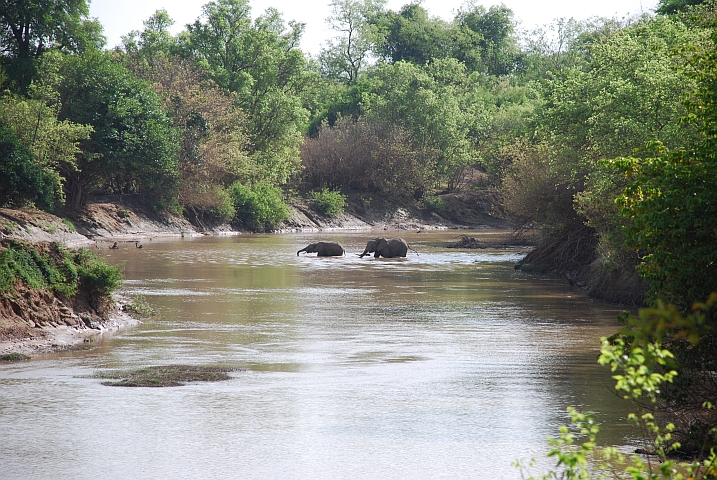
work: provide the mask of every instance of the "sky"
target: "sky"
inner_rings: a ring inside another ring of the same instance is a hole
[[[187,23],[193,23],[201,14],[201,7],[210,0],[93,0],[90,5],[90,16],[98,19],[101,23],[110,48],[121,43],[120,37],[133,30],[142,30],[144,21],[157,10],[164,8],[175,21],[173,33],[182,30]],[[653,12],[658,0],[601,0],[597,1],[577,0],[544,1],[536,0],[503,0],[503,2],[475,1],[488,8],[492,5],[502,3],[512,10],[522,29],[530,30],[546,25],[556,18],[573,18],[581,20],[596,16],[611,17],[616,16],[621,18],[627,15]],[[296,20],[307,24],[301,44],[303,50],[313,55],[318,54],[323,43],[334,34],[324,21],[330,12],[330,0],[251,0],[252,15],[256,17],[272,6],[283,13],[285,21]],[[420,3],[433,15],[450,21],[458,9],[465,4],[465,0],[424,0]],[[397,11],[411,0],[388,0],[388,8]]]

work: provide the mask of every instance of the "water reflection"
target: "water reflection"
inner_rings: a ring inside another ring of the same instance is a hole
[[[512,263],[523,256],[523,250],[460,251],[443,248],[457,232],[428,232],[403,236],[419,253],[402,260],[358,257],[371,233],[266,235],[145,242],[142,251],[128,248],[101,253],[111,262],[125,265],[124,293],[144,295],[160,315],[87,351],[50,355],[0,369],[0,428],[15,438],[0,451],[3,478],[96,478],[99,471],[107,478],[520,478],[510,462],[519,458],[543,457],[547,437],[564,421],[567,404],[603,412],[605,443],[626,443],[623,407],[612,393],[610,375],[595,364],[599,336],[614,333],[616,309],[589,301],[554,277],[536,280],[512,269]],[[247,369],[226,382],[169,389],[126,389],[105,387],[88,376],[98,369],[170,364],[226,364]],[[338,258],[296,257],[296,250],[317,239],[341,241],[348,255]],[[495,232],[470,232],[477,237]],[[76,455],[65,455],[70,444]]]

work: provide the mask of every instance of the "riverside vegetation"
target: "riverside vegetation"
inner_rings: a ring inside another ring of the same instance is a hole
[[[230,222],[254,231],[273,230],[287,218],[286,202],[304,195],[324,215],[340,213],[349,192],[367,207],[376,197],[420,205],[429,211],[442,208],[442,194],[489,188],[503,201],[497,206],[518,228],[538,231],[543,243],[521,263],[536,270],[561,272],[596,296],[646,306],[638,318],[625,318],[626,328],[603,345],[602,362],[627,370],[617,385],[636,384],[627,394],[641,409],[635,418],[658,447],[645,449],[664,457],[671,450],[701,463],[692,473],[713,479],[710,454],[717,445],[717,421],[711,402],[716,398],[717,344],[714,293],[717,289],[717,187],[717,47],[715,3],[701,0],[660,0],[656,14],[624,19],[559,20],[534,32],[520,33],[508,7],[465,4],[450,22],[433,17],[417,2],[389,11],[384,0],[333,0],[329,24],[337,35],[316,58],[308,58],[299,48],[304,25],[286,20],[273,8],[253,19],[248,0],[218,0],[205,4],[201,16],[175,36],[169,32],[173,21],[163,9],[148,18],[142,31],[129,32],[118,47],[106,50],[101,25],[89,18],[85,0],[5,5],[0,11],[2,45],[0,115],[0,204],[13,207],[31,205],[60,213],[82,209],[94,194],[133,194],[149,208],[177,211],[195,223]],[[564,449],[574,437],[565,429],[555,452],[565,470],[551,473],[554,477],[589,478],[582,455],[595,447],[590,440],[577,452]],[[631,478],[680,478],[677,471],[638,462],[623,473]],[[43,286],[68,296],[74,287],[62,287],[49,272]],[[61,258],[56,271],[67,278],[82,268]],[[589,418],[575,412],[574,418],[589,437],[596,433]],[[12,244],[5,249],[34,258],[27,248]],[[468,180],[480,171],[480,182]]]

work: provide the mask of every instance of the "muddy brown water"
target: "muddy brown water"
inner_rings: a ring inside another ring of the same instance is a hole
[[[558,278],[530,276],[512,269],[526,249],[455,250],[444,247],[463,233],[491,242],[503,233],[489,231],[400,233],[420,253],[401,260],[357,258],[372,232],[333,232],[145,241],[143,250],[128,242],[119,250],[100,252],[111,263],[125,265],[124,294],[142,294],[159,314],[141,325],[94,344],[90,350],[35,356],[31,362],[0,366],[0,479],[102,478],[125,479],[148,478],[342,479],[521,478],[511,461],[538,458],[537,474],[553,463],[543,458],[548,449],[546,438],[566,422],[566,406],[596,411],[603,425],[599,443],[627,447],[632,443],[624,405],[611,391],[610,373],[595,363],[600,337],[614,333],[618,308],[589,300]],[[99,370],[124,369],[164,364],[225,365],[239,368],[228,381],[169,388],[121,388],[104,386],[90,375]],[[342,242],[348,254],[340,258],[296,257],[297,250],[318,239]]]

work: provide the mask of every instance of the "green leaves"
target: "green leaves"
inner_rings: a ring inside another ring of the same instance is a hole
[[[12,86],[16,87],[19,93],[26,94],[31,83],[37,77],[37,61],[46,50],[59,47],[67,51],[80,52],[90,49],[100,49],[105,40],[101,33],[101,26],[93,20],[86,19],[89,13],[88,2],[84,0],[38,0],[36,1],[5,1],[0,12],[0,42],[8,56],[4,58],[10,78]]]
[[[64,75],[55,87],[59,93],[62,107],[60,114],[61,119],[93,126],[93,132],[88,139],[81,142],[82,154],[78,160],[78,171],[66,174],[68,205],[77,208],[86,196],[85,188],[111,185],[124,193],[141,193],[151,206],[170,205],[174,202],[177,172],[177,133],[164,113],[159,99],[146,82],[137,78],[128,70],[114,61],[110,53],[90,52],[83,55],[57,57]]]
[[[67,250],[58,244],[53,244],[48,247],[40,247],[16,241],[11,241],[0,244],[0,294],[4,295],[12,292],[17,281],[37,290],[48,289],[69,296],[74,296],[81,292],[88,294],[92,302],[108,296],[121,284],[122,274],[118,267],[110,266],[105,263],[90,250],[82,249],[74,251]]]
[[[237,181],[230,187],[229,192],[235,207],[236,215],[235,220],[247,228],[260,232],[268,232],[276,228],[289,217],[288,207],[283,201],[281,189],[264,182],[259,182],[252,186],[243,185]]]
[[[371,77],[372,87],[364,102],[368,117],[401,125],[410,133],[416,148],[429,148],[441,153],[436,167],[435,180],[447,182],[449,189],[457,188],[464,169],[477,161],[474,141],[479,133],[487,129],[487,111],[489,107],[486,97],[491,98],[474,78],[468,76],[464,66],[454,59],[446,59],[421,67],[405,62],[382,65]]]
[[[25,202],[35,202],[42,208],[52,209],[61,192],[60,186],[55,177],[43,169],[34,162],[32,154],[28,148],[21,144],[15,136],[0,123],[0,182],[0,205],[22,207]]]
[[[223,88],[236,94],[236,104],[247,113],[247,129],[249,136],[249,153],[263,168],[264,178],[275,183],[285,183],[298,165],[298,149],[301,142],[301,131],[308,125],[308,112],[303,107],[301,95],[308,72],[305,58],[297,47],[304,25],[290,22],[287,30],[279,11],[270,8],[252,22],[248,0],[220,0],[204,5],[202,17],[188,27],[187,35],[180,36],[180,48],[209,70],[213,79]]]

